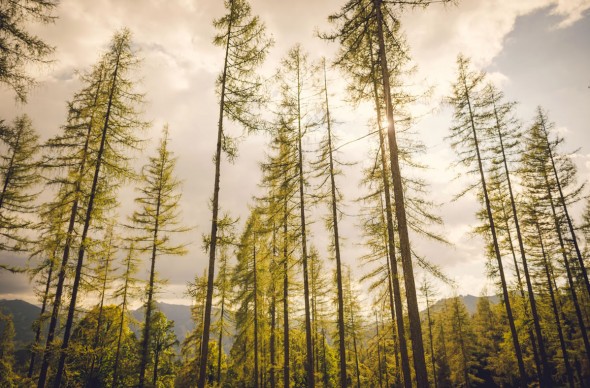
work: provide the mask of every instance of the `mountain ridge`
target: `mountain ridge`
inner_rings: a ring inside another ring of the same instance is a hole
[[[12,314],[15,328],[15,349],[25,349],[34,339],[34,333],[32,327],[35,320],[38,319],[41,309],[37,306],[22,300],[16,299],[12,300],[0,299],[0,308],[4,313]],[[156,302],[156,308],[164,313],[168,319],[174,321],[174,331],[180,343],[184,340],[189,333],[193,330],[195,326],[192,319],[191,306],[160,302]],[[474,314],[476,310],[478,301],[481,297],[468,294],[466,295],[459,295],[466,308],[470,315]],[[139,335],[140,325],[144,318],[144,308],[143,306],[131,311],[131,315],[136,321],[131,328]],[[442,310],[446,301],[453,299],[451,298],[445,298],[437,301],[429,307],[435,312]],[[499,303],[500,297],[496,295],[486,296],[493,304]],[[224,348],[228,352],[231,347],[231,339],[227,338],[224,342]],[[425,308],[419,313],[423,316],[426,312]]]

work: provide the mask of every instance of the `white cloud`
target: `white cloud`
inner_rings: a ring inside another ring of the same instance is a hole
[[[557,28],[564,28],[568,27],[579,20],[583,17],[585,12],[590,8],[590,0],[555,0],[551,3],[556,4],[552,10],[552,14],[557,15],[562,17],[562,20],[558,23]]]
[[[558,25],[560,27],[567,27],[581,18],[584,12],[590,8],[590,0],[497,0],[493,1],[463,0],[456,6],[441,7],[434,5],[424,10],[420,9],[410,12],[402,18],[415,61],[420,67],[420,77],[424,77],[436,85],[440,85],[437,91],[438,95],[446,95],[456,67],[455,60],[459,53],[471,58],[474,66],[484,69],[502,51],[508,35],[513,29],[517,18],[548,7],[552,7],[552,13],[562,18]]]
[[[199,249],[200,234],[208,232],[210,215],[208,200],[211,194],[213,173],[211,159],[214,147],[217,104],[213,83],[220,69],[223,52],[210,43],[215,32],[210,21],[223,13],[221,0],[93,0],[61,0],[59,8],[59,18],[54,25],[34,26],[32,30],[57,47],[56,62],[48,68],[37,70],[43,84],[32,92],[29,106],[15,106],[10,93],[0,89],[0,117],[8,119],[21,112],[30,113],[45,139],[57,131],[65,116],[65,102],[80,85],[74,76],[74,69],[83,70],[95,62],[115,31],[124,26],[130,27],[144,60],[141,90],[147,91],[146,119],[154,119],[154,126],[149,133],[154,142],[146,148],[146,154],[150,153],[164,121],[170,124],[173,150],[178,157],[178,175],[184,180],[183,219],[197,228],[189,234],[194,243],[188,256],[169,261],[161,267],[162,277],[172,278],[166,298],[181,300],[184,284],[205,267],[205,256]],[[558,27],[565,28],[581,18],[590,6],[590,0],[463,0],[455,7],[432,6],[427,9],[409,12],[402,20],[419,70],[417,77],[438,86],[433,101],[434,105],[446,94],[455,72],[455,59],[459,52],[471,57],[475,65],[485,69],[501,53],[518,17],[548,7],[559,17]],[[342,4],[341,0],[282,2],[274,0],[252,0],[253,11],[265,21],[276,42],[264,70],[270,73],[290,46],[299,40],[314,58],[334,52],[337,46],[314,38],[314,26],[328,32],[331,28],[325,21],[329,14],[337,11]],[[477,204],[472,199],[443,205],[441,211],[447,224],[448,235],[458,249],[444,249],[430,245],[425,248],[426,253],[452,274],[460,274],[463,287],[460,292],[479,293],[473,289],[482,283],[484,260],[477,255],[482,249],[468,232]],[[261,159],[264,136],[247,139],[240,148],[240,157],[236,165],[223,164],[221,197],[223,209],[244,216],[250,196],[256,191],[259,176],[257,163]],[[422,123],[424,141],[432,148],[424,159],[432,168],[429,179],[440,202],[446,202],[458,192],[459,182],[449,183],[456,172],[448,169],[452,154],[444,141],[450,117],[447,111],[433,116]],[[341,113],[336,115],[344,124],[338,126],[343,142],[357,138],[367,133],[363,113],[341,106]],[[348,219],[347,236],[350,240],[345,261],[352,264],[356,261],[360,234]],[[348,160],[366,161],[366,141],[351,144],[342,150]],[[346,184],[345,197],[351,202],[358,193],[359,166],[342,180]],[[512,81],[501,71],[490,72],[490,78],[502,87]],[[346,213],[357,213],[350,203]],[[590,160],[585,165],[590,170]]]

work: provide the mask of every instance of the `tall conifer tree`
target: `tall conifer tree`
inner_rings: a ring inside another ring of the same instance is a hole
[[[171,236],[176,233],[187,231],[184,227],[179,226],[179,203],[181,196],[179,192],[180,182],[174,175],[176,161],[169,149],[169,135],[168,128],[164,127],[162,136],[155,156],[150,157],[148,164],[144,168],[141,175],[141,183],[136,201],[140,208],[134,212],[131,218],[133,226],[138,232],[135,246],[139,252],[149,254],[150,265],[149,278],[146,290],[145,319],[142,333],[141,348],[141,359],[139,373],[139,386],[144,387],[149,354],[153,318],[152,316],[155,306],[154,298],[157,290],[158,282],[156,278],[156,260],[163,255],[182,255],[186,253],[184,245],[170,241]]]
[[[219,209],[220,174],[222,153],[225,152],[231,160],[235,157],[235,145],[224,126],[224,119],[226,118],[241,125],[250,132],[259,129],[260,122],[254,114],[254,109],[265,100],[260,91],[262,84],[255,72],[258,65],[263,62],[271,42],[265,35],[265,27],[258,17],[251,14],[251,8],[247,0],[226,0],[224,4],[227,11],[226,15],[214,21],[214,25],[219,32],[213,43],[225,49],[223,69],[217,81],[217,89],[219,96],[219,112],[216,149],[214,158],[215,168],[209,253],[208,281],[200,360],[208,360],[214,280]],[[199,366],[198,388],[204,388],[206,381],[206,362],[201,362]]]

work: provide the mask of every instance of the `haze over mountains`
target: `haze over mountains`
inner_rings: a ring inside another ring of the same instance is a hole
[[[34,340],[34,333],[32,329],[33,322],[39,317],[41,309],[37,306],[21,300],[12,300],[0,299],[0,310],[5,313],[12,315],[15,328],[15,336],[14,340],[16,349],[23,349]],[[191,316],[191,307],[186,305],[162,303],[156,303],[157,309],[165,314],[168,319],[174,321],[174,332],[180,343],[184,340],[189,332],[194,329],[194,322]],[[474,314],[476,310],[478,301],[481,297],[470,295],[461,295],[460,297],[470,315]],[[144,318],[144,308],[141,307],[131,312],[132,317],[137,321],[134,325],[134,331],[139,334],[139,324]],[[444,303],[447,299],[441,299],[432,305],[431,308],[434,312],[442,310]],[[227,352],[231,348],[232,338],[228,336],[224,342],[224,348]],[[500,302],[498,296],[487,296],[493,304]],[[214,308],[214,316],[217,314]]]

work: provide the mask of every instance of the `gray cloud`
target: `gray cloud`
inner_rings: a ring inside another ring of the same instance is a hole
[[[206,256],[200,249],[201,235],[209,232],[211,214],[208,205],[212,190],[212,157],[215,144],[217,101],[214,86],[222,61],[222,51],[210,43],[215,32],[210,22],[224,13],[220,0],[191,1],[187,0],[137,2],[129,0],[62,0],[56,25],[33,27],[34,31],[56,46],[55,62],[46,69],[36,69],[41,84],[31,92],[28,106],[16,105],[10,92],[0,87],[0,116],[9,120],[19,113],[28,112],[45,140],[57,133],[65,118],[66,102],[80,86],[73,69],[83,70],[95,62],[115,30],[127,25],[131,29],[144,61],[139,77],[142,81],[139,88],[148,94],[144,117],[154,124],[146,135],[151,141],[138,157],[137,166],[141,166],[154,148],[164,122],[170,125],[172,150],[178,158],[177,174],[184,181],[182,206],[184,223],[195,227],[181,240],[191,242],[189,255],[179,258],[162,257],[157,265],[162,278],[169,278],[169,285],[161,297],[171,300],[183,299],[183,286],[206,267]],[[522,101],[520,113],[527,120],[532,114],[531,108],[540,103],[549,108],[557,125],[568,128],[568,144],[586,146],[590,144],[586,127],[589,99],[587,70],[590,64],[588,41],[590,22],[584,12],[590,5],[583,1],[509,1],[488,2],[465,0],[457,7],[431,7],[425,11],[409,12],[403,19],[413,54],[420,69],[417,78],[438,86],[429,108],[436,106],[447,91],[454,72],[456,54],[463,52],[504,80],[507,96]],[[423,160],[432,167],[425,175],[431,186],[434,200],[443,203],[440,211],[446,223],[444,231],[457,246],[452,248],[416,239],[415,244],[420,252],[461,282],[459,292],[476,294],[484,280],[485,260],[480,254],[483,243],[469,234],[477,205],[472,198],[450,203],[460,186],[451,179],[458,172],[449,169],[453,154],[444,141],[451,116],[447,109],[419,121],[416,129],[429,148]],[[332,54],[338,47],[313,37],[314,29],[331,30],[325,19],[342,5],[341,0],[284,2],[273,0],[252,0],[252,7],[265,23],[277,42],[263,68],[266,76],[270,76],[289,47],[300,41],[313,59]],[[221,208],[245,220],[251,197],[257,192],[260,175],[258,168],[267,138],[261,134],[247,138],[242,144],[237,164],[223,163],[221,183]],[[359,212],[353,201],[363,192],[359,185],[361,168],[369,164],[366,139],[342,148],[344,160],[360,162],[348,170],[341,182],[346,204],[346,213],[355,214]],[[343,143],[366,134],[366,120],[372,112],[362,107],[355,111],[336,99],[335,115],[343,122],[338,128]],[[342,231],[345,238],[344,261],[354,266],[362,253],[360,232],[355,220],[344,217]],[[26,292],[31,289],[25,278],[0,273],[0,295]],[[121,192],[122,206],[119,212],[123,218],[133,210],[134,189],[128,188]],[[314,240],[324,257],[327,240],[319,220],[314,226]],[[590,157],[579,161],[582,176],[588,178]],[[340,78],[334,89],[341,90],[345,84]]]

